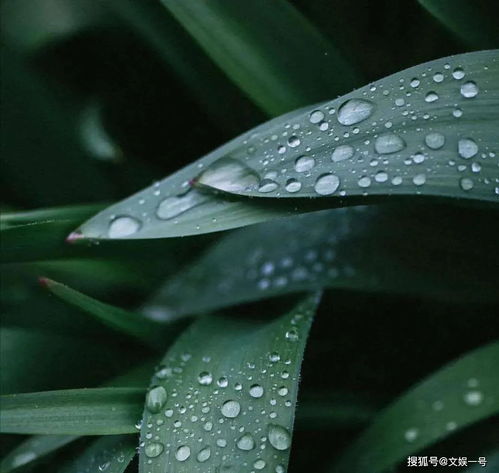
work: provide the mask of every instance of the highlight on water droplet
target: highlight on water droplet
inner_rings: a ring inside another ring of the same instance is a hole
[[[214,162],[203,172],[199,175],[195,181],[196,183],[212,187],[227,192],[241,192],[255,189],[259,183],[259,178],[256,172],[246,165],[232,158],[224,157]]]

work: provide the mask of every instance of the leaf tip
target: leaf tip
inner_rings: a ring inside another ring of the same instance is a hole
[[[79,231],[76,231],[72,232],[67,236],[66,241],[67,243],[72,244],[76,242],[77,240],[81,240],[85,238],[83,234]]]

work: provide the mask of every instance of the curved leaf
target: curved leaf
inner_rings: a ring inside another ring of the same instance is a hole
[[[206,233],[255,223],[280,216],[323,208],[350,205],[362,201],[380,200],[385,196],[429,196],[499,202],[498,181],[499,138],[496,130],[499,124],[499,60],[498,50],[465,54],[432,61],[395,74],[330,102],[306,108],[273,120],[237,138],[166,179],[105,210],[82,225],[79,230],[85,238],[156,238]],[[210,189],[220,191],[224,196],[205,192]],[[260,198],[245,199],[242,195]]]
[[[499,379],[497,375],[497,366],[499,366],[499,342],[494,342],[465,355],[443,368],[423,381],[398,399],[375,418],[372,424],[348,450],[333,471],[337,473],[348,472],[348,473],[381,472],[403,460],[408,456],[466,426],[499,413]]]
[[[136,451],[136,437],[127,435],[125,436],[116,436],[102,437],[95,441],[74,460],[60,470],[60,473],[65,473],[86,472],[91,473],[95,472],[118,473],[123,473],[135,455]]]
[[[206,312],[237,304],[290,293],[326,287],[419,294],[442,298],[478,301],[497,300],[499,259],[495,255],[496,237],[491,225],[497,215],[476,209],[466,214],[460,208],[427,206],[409,208],[396,206],[371,206],[328,210],[265,223],[231,233],[223,238],[195,263],[168,280],[142,309],[144,313],[166,313],[172,317]]]
[[[203,470],[225,471],[242,464],[259,469],[266,467],[268,471],[285,471],[288,460],[301,361],[306,340],[317,302],[316,297],[305,300],[289,313],[269,323],[254,323],[218,318],[204,318],[194,323],[167,354],[156,374],[147,396],[141,433],[140,471],[154,473],[165,472],[178,473],[194,471],[198,467]]]
[[[134,425],[139,417],[143,402],[143,390],[139,388],[96,388],[94,389],[79,389],[20,394],[13,394],[0,397],[2,408],[0,412],[0,433],[32,434],[107,435],[130,433],[135,433],[136,429]]]

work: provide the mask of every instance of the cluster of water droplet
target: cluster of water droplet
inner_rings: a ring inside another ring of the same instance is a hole
[[[312,314],[308,308],[303,307],[285,319],[275,338],[276,343],[284,342],[284,347],[277,351],[259,354],[248,360],[238,369],[230,364],[225,365],[207,355],[194,355],[187,353],[167,359],[167,364],[159,366],[155,374],[156,384],[151,387],[146,396],[146,417],[138,426],[141,430],[141,449],[145,457],[145,473],[156,464],[166,465],[172,462],[189,464],[189,471],[206,471],[207,466],[225,468],[237,465],[239,471],[256,471],[260,470],[284,472],[291,441],[290,428],[293,416],[292,408],[296,395],[297,369],[300,359],[300,337],[303,330],[308,328]],[[197,373],[193,380],[189,376],[194,369]],[[227,366],[226,371],[220,366]]]

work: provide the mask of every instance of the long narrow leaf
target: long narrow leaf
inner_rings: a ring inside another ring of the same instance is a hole
[[[79,230],[85,238],[110,239],[158,238],[205,233],[242,226],[290,214],[318,209],[404,196],[428,196],[498,202],[499,116],[499,53],[495,50],[448,57],[417,66],[393,75],[332,101],[277,118],[239,137],[159,183],[105,210],[85,223]],[[226,195],[205,194],[206,189],[214,189]],[[260,198],[244,200],[242,195]]]
[[[8,395],[0,397],[2,408],[0,412],[0,433],[32,434],[105,435],[133,433],[137,432],[134,425],[138,420],[143,403],[143,390],[138,388],[97,388],[93,389],[68,390]]]
[[[448,436],[455,431],[483,419],[499,414],[499,380],[496,369],[499,365],[499,342],[495,342],[465,355],[434,374],[406,393],[376,417],[371,425],[349,449],[333,471],[337,473],[347,472],[349,473],[382,472],[423,448]]]
[[[314,297],[304,301],[288,314],[268,323],[253,323],[216,318],[204,318],[195,323],[177,342],[164,358],[162,367],[157,371],[147,396],[141,432],[140,471],[154,473],[168,471],[172,473],[184,473],[195,471],[198,466],[204,471],[226,471],[242,464],[258,470],[266,467],[268,471],[285,471],[289,454],[300,367],[306,340],[317,301]]]

